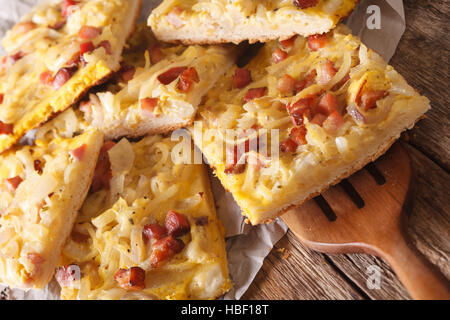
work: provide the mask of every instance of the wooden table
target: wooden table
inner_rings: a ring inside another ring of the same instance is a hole
[[[449,57],[450,47],[449,34],[450,4],[445,0],[428,0],[424,1],[406,0],[405,5],[407,24],[407,30],[391,63],[406,79],[410,84],[430,99],[433,108],[421,122],[411,131],[402,137],[411,156],[417,173],[415,181],[416,193],[409,223],[409,232],[419,250],[450,279],[450,266],[449,262],[450,250],[450,117],[449,98]],[[244,296],[243,299],[411,299],[388,265],[378,258],[364,254],[328,255],[314,252],[305,248],[289,230],[266,259],[254,282]],[[382,280],[380,289],[368,289],[367,282],[369,275],[367,268],[372,265],[379,266],[382,271]]]

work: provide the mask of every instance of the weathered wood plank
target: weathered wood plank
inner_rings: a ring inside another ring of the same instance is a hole
[[[405,5],[407,29],[391,62],[395,69],[402,74],[410,84],[431,100],[432,110],[427,113],[428,118],[421,121],[412,131],[410,142],[449,171],[450,168],[450,130],[449,132],[450,122],[448,100],[448,85],[450,81],[449,65],[450,37],[450,27],[448,22],[450,18],[450,2],[443,0],[428,0],[424,1],[404,0]]]
[[[422,153],[412,147],[407,148],[413,160],[413,166],[416,170],[417,174],[413,207],[409,222],[409,233],[418,248],[433,264],[437,265],[447,278],[450,278],[450,189],[450,174],[442,170]]]
[[[243,299],[300,299],[364,299],[365,297],[352,287],[346,279],[330,265],[325,256],[319,253],[311,251],[303,246],[290,231],[275,247],[272,252],[266,259],[254,282],[244,296]]]
[[[310,251],[297,241],[292,234],[288,234],[275,248],[267,260],[245,297],[250,299],[341,299],[345,297],[348,289],[342,292],[342,288],[347,288],[349,280],[360,289],[355,291],[357,296],[366,296],[372,299],[410,299],[409,295],[386,263],[379,258],[363,254],[335,255],[328,255],[328,259],[323,255]],[[450,254],[450,245],[448,241],[450,234],[450,214],[449,210],[450,200],[449,194],[450,184],[450,175],[414,147],[406,146],[411,156],[416,173],[413,207],[408,225],[409,233],[418,249],[450,279],[450,272],[449,258]],[[367,280],[369,275],[367,271],[369,266],[378,266],[382,271],[382,276],[380,289],[368,289]],[[276,248],[286,248],[290,254],[289,259],[283,260]],[[336,292],[332,285],[327,291],[323,289],[329,279],[340,288]],[[334,268],[345,274],[344,280]]]
[[[450,122],[448,102],[449,64],[447,51],[450,51],[450,35],[449,31],[450,3],[444,0],[429,0],[425,1],[405,0],[407,30],[391,63],[407,80],[411,84],[430,99],[433,108],[428,114],[428,118],[422,121],[410,133],[410,143],[417,148],[408,147],[418,174],[415,185],[416,192],[409,224],[409,232],[419,250],[427,256],[431,262],[438,266],[445,275],[450,279],[450,268],[449,264],[450,248],[449,238],[450,232],[450,177],[448,173],[450,166]],[[344,278],[344,286],[353,285],[358,287],[360,291],[356,290],[358,296],[365,296],[375,299],[405,299],[410,297],[391,270],[381,259],[361,254],[324,256],[318,253],[313,253],[298,243],[293,235],[289,233],[276,247],[287,247],[291,255],[287,260],[282,260],[275,250],[270,255],[245,297],[260,299],[332,299],[337,297],[331,288],[324,294],[313,284],[318,281],[323,284],[323,278],[335,273],[337,269],[346,275],[342,277],[338,272],[339,281]],[[367,288],[367,268],[370,264],[380,266],[383,271],[381,290],[371,290]],[[308,270],[318,275],[311,279]],[[326,275],[321,275],[323,269],[327,271]]]
[[[449,261],[450,245],[448,241],[450,234],[450,213],[448,209],[450,203],[450,199],[448,191],[450,187],[450,175],[414,147],[406,146],[411,156],[414,168],[417,176],[414,181],[415,193],[412,210],[408,225],[408,231],[418,249],[450,279],[450,268]],[[351,279],[370,297],[374,299],[405,299],[409,296],[390,268],[381,259],[365,255],[356,254],[342,256],[334,255],[330,257],[334,264]],[[366,285],[367,277],[366,270],[371,265],[376,265],[383,270],[382,284],[379,290],[369,290]]]

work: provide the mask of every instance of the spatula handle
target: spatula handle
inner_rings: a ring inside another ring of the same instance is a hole
[[[419,300],[450,300],[450,283],[445,276],[418,251],[403,234],[398,234],[395,240],[391,238],[388,244],[383,245],[382,256],[391,266],[400,280],[413,298]]]

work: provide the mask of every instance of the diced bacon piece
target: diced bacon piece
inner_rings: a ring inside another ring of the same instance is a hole
[[[173,68],[172,68],[159,75],[157,78],[161,84],[162,83],[164,85],[168,85],[178,78],[187,68],[188,67],[175,67]]]
[[[331,113],[323,123],[322,126],[328,133],[333,134],[337,132],[344,124],[344,121],[342,117],[337,110],[336,110]]]
[[[158,104],[159,99],[157,98],[146,98],[140,100],[141,108],[142,110],[151,112],[152,114],[155,108]]]
[[[145,270],[139,267],[133,267],[129,269],[119,269],[116,273],[114,278],[122,288],[130,291],[139,291],[145,289]]]
[[[43,262],[44,260],[39,254],[35,253],[29,253],[28,252],[27,257],[32,263],[36,265],[37,264],[39,264]]]
[[[93,52],[91,51],[95,50],[95,46],[94,46],[93,42],[89,41],[80,44],[80,55],[84,55],[86,53]]]
[[[180,237],[186,234],[190,231],[190,224],[188,218],[184,215],[179,213],[172,210],[170,210],[166,216],[165,221],[165,228],[166,228],[169,235],[173,235],[175,237]]]
[[[238,148],[237,144],[232,146],[227,146],[226,151],[226,160],[227,164],[224,171],[227,174],[240,174],[244,172],[246,167],[246,163],[242,163],[238,164],[238,163],[240,156],[238,153]]]
[[[302,125],[301,126],[295,127],[291,130],[290,137],[296,144],[301,145],[307,144],[306,136],[307,132],[306,126]]]
[[[91,191],[96,192],[102,189],[109,189],[112,176],[111,166],[108,154],[108,151],[116,144],[112,141],[106,141],[101,149],[99,157],[94,173],[94,175],[91,187]]]
[[[318,99],[318,95],[311,95],[311,96],[300,99],[295,103],[287,106],[288,111],[295,125],[302,125],[303,123],[303,119],[305,116],[310,119],[311,115],[311,109],[315,107],[316,104]]]
[[[281,46],[285,49],[289,49],[293,47],[295,43],[295,41],[297,37],[298,36],[294,36],[290,38],[289,39],[280,41]]]
[[[324,95],[323,95],[319,102],[317,106],[317,110],[316,111],[323,114],[327,116],[338,109],[339,105],[339,103],[336,97],[332,94],[328,92]]]
[[[108,55],[111,55],[113,53],[112,50],[111,44],[108,40],[104,40],[100,42],[97,47],[103,47],[105,51]]]
[[[181,15],[184,11],[181,7],[177,6],[175,6],[172,10],[172,11],[168,13],[167,17],[167,21],[176,28],[181,28],[184,24],[184,22],[182,18],[181,19]]]
[[[199,76],[195,68],[192,67],[184,71],[183,72],[180,76],[180,80],[177,87],[181,91],[186,93],[190,92],[193,86],[194,82],[197,83],[200,81]]]
[[[300,92],[304,89],[314,84],[317,75],[317,71],[314,69],[302,80],[297,82],[295,88],[296,93]]]
[[[101,34],[102,30],[101,28],[90,26],[84,25],[86,26],[82,26],[79,31],[79,37],[84,40],[89,40],[93,39],[97,37]]]
[[[311,51],[316,51],[322,48],[327,44],[328,40],[328,34],[316,34],[318,35],[314,35],[308,36],[308,46]]]
[[[324,114],[317,113],[310,122],[311,123],[316,124],[320,126],[322,126],[323,122],[327,119],[327,116],[323,115]]]
[[[184,71],[183,72],[180,77],[183,79],[198,83],[199,83],[200,79],[198,74],[195,68],[193,67],[190,68]]]
[[[20,176],[16,176],[16,177],[6,179],[5,182],[6,186],[8,187],[9,191],[13,193],[16,190],[23,180]]]
[[[42,174],[43,170],[42,166],[42,162],[38,159],[35,159],[33,165],[34,165],[34,169],[38,174]]]
[[[126,83],[133,79],[136,71],[136,68],[133,66],[126,63],[122,63],[122,66],[119,72],[121,80],[121,81]]]
[[[21,22],[15,25],[13,29],[15,33],[20,34],[28,33],[30,31],[36,28],[37,26],[34,22],[30,21],[25,21],[27,22]]]
[[[4,99],[4,94],[0,93],[0,104],[2,104]]]
[[[57,90],[63,86],[67,81],[69,81],[73,74],[77,71],[78,67],[72,67],[68,68],[63,68],[59,70],[55,76],[52,81],[52,85],[55,90]]]
[[[294,153],[296,150],[298,146],[298,144],[290,138],[288,138],[280,144],[280,148],[282,152]]]
[[[35,275],[39,273],[41,269],[41,266],[44,261],[44,259],[37,253],[27,253],[27,258],[34,266],[33,275]]]
[[[27,277],[26,281],[32,281],[34,278],[35,277],[39,275],[41,271],[41,267],[44,260],[38,253],[27,253],[27,258],[33,265],[32,271],[30,273]]]
[[[14,125],[12,124],[2,123],[4,122],[0,121],[0,135],[5,134],[12,134],[14,129]]]
[[[13,64],[14,64],[19,60],[23,58],[26,54],[24,52],[20,51],[18,51],[18,52],[11,56],[10,55],[10,59],[12,63]]]
[[[227,174],[240,174],[244,172],[247,164],[247,159],[245,159],[244,163],[238,163],[241,158],[243,154],[252,151],[258,152],[260,147],[260,141],[258,137],[251,140],[247,139],[240,145],[227,145],[226,152],[226,160],[227,164],[224,171]],[[253,130],[257,130],[258,126],[256,125],[252,127]],[[241,145],[244,144],[244,147]]]
[[[294,91],[296,83],[296,80],[289,75],[286,74],[281,78],[278,80],[276,88],[282,93],[286,94],[291,93]]]
[[[2,73],[6,70],[8,62],[8,58],[7,56],[4,56],[0,57],[0,74]]]
[[[52,83],[52,72],[48,70],[43,72],[42,72],[39,77],[40,81],[41,84],[48,85]]]
[[[231,164],[227,165],[224,171],[224,173],[229,174],[240,174],[244,172],[246,167],[246,163],[241,164],[237,164]]]
[[[366,111],[376,108],[376,104],[378,100],[382,99],[387,96],[387,92],[382,90],[363,90],[365,91],[361,94],[360,101],[360,106]]]
[[[302,9],[304,9],[316,6],[318,4],[318,0],[293,0],[293,4],[298,7]]]
[[[167,229],[163,226],[160,225],[156,223],[152,224],[148,224],[144,226],[142,233],[143,239],[145,243],[149,243],[147,242],[152,239],[156,240],[160,240],[168,235]]]
[[[62,288],[66,287],[71,287],[74,283],[75,281],[79,280],[80,274],[79,267],[76,265],[66,265],[68,266],[63,266],[58,268],[55,274],[55,278]]]
[[[78,4],[76,1],[72,0],[63,0],[61,7],[61,13],[62,17],[66,18],[68,16],[72,13],[73,8],[70,7],[77,5]]]
[[[247,93],[244,98],[244,102],[247,103],[252,100],[255,99],[263,97],[266,93],[267,89],[266,87],[261,87],[263,88],[255,88],[249,89]]]
[[[59,30],[63,28],[65,26],[66,22],[65,20],[61,20],[50,26],[48,27],[50,28],[58,31]]]
[[[152,44],[147,50],[149,51],[150,59],[152,64],[155,64],[159,62],[164,59],[165,55],[158,44]]]
[[[285,60],[288,56],[287,52],[284,51],[280,49],[277,49],[273,52],[272,57],[272,58],[275,63],[279,63]]]
[[[246,69],[242,68],[237,68],[232,78],[234,88],[236,88],[240,89],[245,87],[249,84],[250,84],[252,80],[250,71]]]
[[[84,144],[79,147],[73,150],[69,151],[69,154],[75,159],[79,161],[82,161],[84,157],[86,150],[87,146],[88,145]]]
[[[327,85],[330,81],[336,74],[338,71],[335,67],[333,62],[332,62],[329,60],[326,61],[326,62],[321,65],[321,72],[319,82],[320,85]]]
[[[151,254],[149,258],[150,264],[154,269],[162,265],[166,261],[171,259],[175,254],[179,253],[184,249],[185,245],[183,241],[179,239],[177,239],[172,235],[171,235],[159,240],[152,245],[152,250]]]

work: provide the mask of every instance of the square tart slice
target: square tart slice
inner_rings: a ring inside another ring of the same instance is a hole
[[[280,39],[284,40],[298,34],[305,36],[324,33],[333,29],[341,19],[347,17],[352,11],[359,0],[267,0],[263,1],[241,0],[236,1],[218,0],[214,1],[194,0],[190,1],[164,0],[151,14],[147,23],[152,27],[159,40],[171,42],[178,41],[188,44],[222,43],[229,42],[237,44],[247,40],[251,43]]]
[[[39,126],[77,102],[90,88],[102,82],[113,72],[120,68],[120,60],[123,47],[128,37],[132,32],[139,12],[140,0],[121,0],[115,1],[83,0],[79,1],[66,0],[62,1],[47,1],[39,5],[21,20],[5,37],[3,44],[8,52],[7,56],[0,58],[0,153],[12,147],[26,132]]]
[[[50,281],[56,269],[63,245],[69,236],[79,210],[89,190],[100,149],[103,144],[103,133],[92,130],[71,139],[58,139],[48,143],[37,141],[35,145],[15,148],[1,155],[0,182],[0,283],[21,289],[42,288]]]
[[[90,102],[82,102],[81,109],[85,114],[85,119],[94,127],[103,131],[108,139],[114,139],[125,136],[130,137],[138,137],[148,134],[162,134],[191,124],[202,98],[223,74],[232,66],[235,61],[237,50],[231,46],[170,46],[158,43],[153,36],[150,29],[139,26],[139,30],[129,42],[130,47],[124,54],[124,62],[118,76],[111,82],[106,91],[90,95]]]
[[[380,156],[391,146],[404,130],[411,128],[430,108],[429,100],[410,87],[403,78],[376,53],[366,47],[358,38],[347,33],[347,28],[343,26],[328,34],[308,38],[298,37],[288,45],[277,42],[267,43],[253,60],[244,68],[232,68],[224,78],[210,91],[199,109],[196,125],[189,129],[193,132],[195,142],[205,156],[226,189],[230,191],[252,225],[270,221],[294,206],[299,205],[357,171]]]
[[[90,194],[82,208],[71,236],[64,249],[60,267],[55,276],[62,288],[61,297],[67,299],[214,299],[228,291],[231,286],[228,274],[223,227],[216,215],[207,172],[204,165],[174,163],[172,157],[179,153],[178,143],[156,135],[144,138],[138,142],[130,142],[124,138],[117,143],[108,142],[104,145]]]

